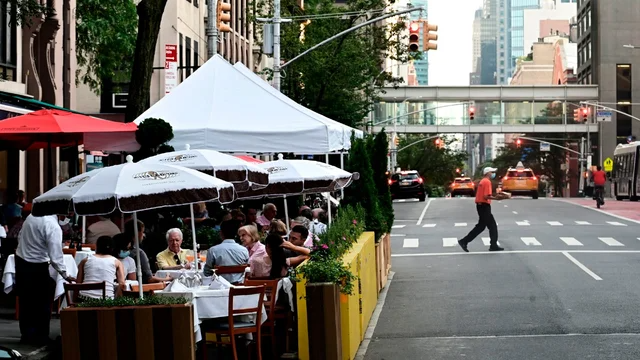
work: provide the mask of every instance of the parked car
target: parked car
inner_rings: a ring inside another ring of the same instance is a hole
[[[411,198],[417,198],[421,201],[425,201],[426,197],[426,194],[424,186],[424,180],[416,170],[409,170],[392,174],[388,181],[392,198],[392,199]]]

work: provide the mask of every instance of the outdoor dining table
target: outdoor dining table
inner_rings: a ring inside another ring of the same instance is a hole
[[[81,261],[95,254],[95,251],[94,251],[89,248],[82,248],[82,250],[78,251],[76,251],[75,258],[76,263],[78,266],[81,262]],[[67,248],[69,247],[64,247]]]
[[[15,284],[15,255],[11,254],[7,259],[2,277],[2,281],[4,285],[4,292],[8,294],[12,291]],[[59,273],[51,266],[49,267],[50,277],[56,281],[55,295],[53,299],[57,299],[64,294],[64,285],[65,281]],[[78,268],[75,260],[73,256],[66,254],[64,256],[64,261],[68,275],[75,278],[78,272]]]
[[[187,271],[192,271],[190,270],[183,269],[181,270],[158,270],[155,275],[156,277],[161,278],[165,278],[169,275],[173,280],[180,278],[181,275]],[[202,277],[203,275],[203,270],[201,269],[200,268],[199,273]]]

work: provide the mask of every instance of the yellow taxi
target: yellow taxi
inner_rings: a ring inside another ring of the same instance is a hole
[[[450,186],[450,190],[451,196],[462,195],[475,196],[475,185],[471,178],[467,177],[456,177]]]
[[[515,168],[509,168],[506,175],[502,179],[500,186],[502,191],[508,192],[514,195],[526,195],[530,196],[534,199],[538,199],[538,185],[539,181],[537,177],[530,168],[525,168],[521,162],[519,162]]]

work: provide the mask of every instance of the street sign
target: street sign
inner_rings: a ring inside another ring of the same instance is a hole
[[[597,115],[596,113],[597,121],[600,122],[608,122],[612,121],[612,116],[613,112],[612,111],[604,110],[597,110]]]
[[[611,158],[606,158],[603,164],[604,166],[604,171],[607,172],[611,172],[613,169],[613,161]]]
[[[541,142],[540,145],[540,151],[544,151],[546,152],[550,151],[550,143],[545,142]]]

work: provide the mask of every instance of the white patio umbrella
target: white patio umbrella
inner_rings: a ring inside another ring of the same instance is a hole
[[[135,246],[139,250],[139,243],[137,224],[137,211],[208,201],[232,202],[235,197],[235,192],[232,184],[192,169],[172,165],[133,163],[133,158],[129,155],[125,164],[106,167],[73,177],[33,200],[32,213],[36,216],[59,214],[67,214],[71,208],[79,215],[102,215],[111,213],[117,209],[124,213],[133,213],[135,240]],[[136,257],[138,281],[142,280],[139,251]],[[140,286],[140,296],[142,297],[142,286]]]
[[[268,184],[269,180],[269,173],[264,169],[234,156],[228,155],[214,150],[202,149],[191,149],[187,144],[185,150],[160,154],[140,161],[140,163],[149,164],[169,164],[178,165],[210,174],[219,179],[227,181],[233,184],[235,189],[238,193],[252,189],[257,190],[265,188]],[[193,203],[190,206],[191,224],[194,256],[197,260],[197,246]]]
[[[239,199],[247,199],[265,197],[284,197],[285,215],[288,219],[288,206],[286,200],[287,195],[292,195],[312,193],[323,193],[337,191],[350,185],[353,180],[359,179],[359,173],[351,173],[334,166],[321,162],[310,160],[300,160],[296,159],[284,160],[282,154],[278,154],[278,160],[269,162],[265,162],[257,165],[269,172],[269,185],[263,189],[259,190],[252,190],[239,194]],[[287,231],[289,231],[289,225],[287,221]],[[329,205],[329,219],[331,216]]]

